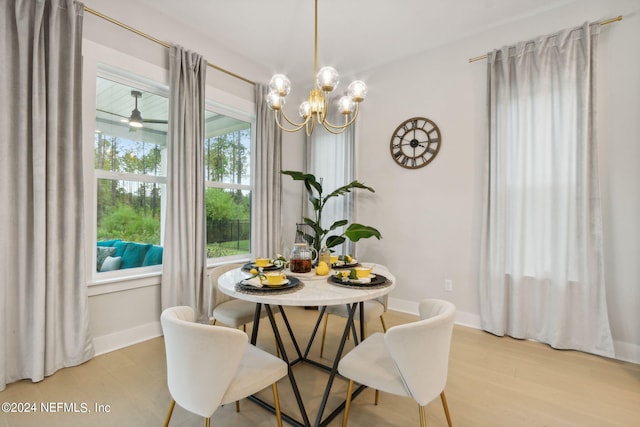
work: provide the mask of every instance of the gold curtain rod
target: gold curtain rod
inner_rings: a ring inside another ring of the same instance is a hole
[[[85,11],[125,29],[145,38],[169,49],[170,44],[145,33],[126,24],[88,7],[84,6]],[[215,65],[207,61],[207,65],[219,71],[238,79],[250,84],[256,85],[256,83],[246,78],[236,74],[221,67]]]
[[[624,16],[620,15],[616,17],[599,22],[601,26],[602,26],[615,22],[620,21],[624,18],[622,17]],[[470,63],[488,58],[488,54],[483,55],[472,58],[471,58],[467,61]]]

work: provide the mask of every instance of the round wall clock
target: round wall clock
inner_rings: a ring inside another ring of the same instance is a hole
[[[441,135],[438,126],[432,121],[426,118],[419,117],[415,117],[405,121],[398,126],[393,133],[390,143],[390,150],[393,160],[399,165],[405,168],[411,169],[415,169],[423,167],[430,163],[437,155],[441,144]]]

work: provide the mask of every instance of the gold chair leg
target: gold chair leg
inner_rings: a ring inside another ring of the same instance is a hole
[[[243,324],[243,330],[246,334],[246,324]]]
[[[204,420],[204,427],[210,427],[210,419],[209,417],[205,417]]]
[[[164,427],[168,427],[172,414],[173,411],[176,403],[174,399],[173,398],[170,404],[168,413],[165,420]]]
[[[380,319],[384,333],[385,332],[387,331],[386,325],[384,320],[383,315],[380,315]]]
[[[426,418],[425,407],[421,405],[418,405],[419,409],[420,421],[420,426],[422,427],[426,427]]]
[[[210,321],[211,326],[212,325],[216,325],[216,320],[214,317],[214,319]]]
[[[321,359],[323,356],[324,347],[325,341],[329,315],[327,312],[325,315],[323,330],[321,342],[320,357]]]
[[[452,423],[449,410],[444,391],[442,391],[440,395],[442,403],[445,413],[448,425],[448,427],[452,427]]]
[[[374,403],[377,407],[379,400],[379,390],[376,389],[375,392],[375,396]]]
[[[352,391],[353,389],[354,381],[350,380],[348,387],[347,393],[343,418],[343,422],[342,427],[346,427],[347,425],[347,421],[350,408]]]
[[[236,412],[238,413],[240,412],[240,408],[239,401],[237,401],[235,402]]]
[[[282,421],[280,405],[279,401],[279,397],[276,383],[272,383],[272,389],[274,397],[274,403],[278,427],[282,427]]]

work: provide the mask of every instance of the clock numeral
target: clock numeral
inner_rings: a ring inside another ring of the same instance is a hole
[[[393,156],[397,159],[400,158],[403,154],[401,150],[400,150],[393,152]]]
[[[406,166],[408,162],[409,159],[410,158],[405,156],[405,157],[402,158],[401,163],[402,165]]]
[[[416,158],[411,158],[412,167],[415,167],[417,163]]]

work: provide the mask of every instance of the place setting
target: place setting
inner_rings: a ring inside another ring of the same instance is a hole
[[[372,273],[373,267],[365,267],[360,266],[352,268],[335,271],[328,279],[329,283],[340,286],[351,287],[371,288],[384,287],[389,285],[388,279],[383,275]]]
[[[256,258],[255,261],[243,265],[242,269],[245,271],[250,271],[253,269],[262,269],[262,271],[278,271],[283,269],[287,266],[287,261],[281,256],[279,256],[274,259],[266,258]]]
[[[237,290],[249,293],[281,293],[298,290],[298,288],[302,286],[302,283],[297,277],[289,276],[281,272],[265,272],[262,270],[254,268],[250,270],[252,276],[239,282],[236,286]]]
[[[340,256],[336,255],[330,255],[330,264],[332,269],[349,269],[360,266],[360,264],[357,260],[349,255],[344,255]]]

